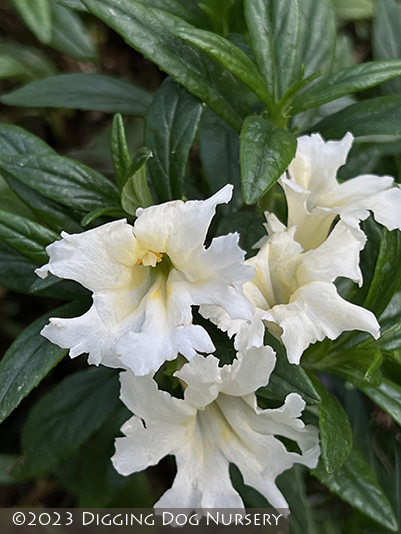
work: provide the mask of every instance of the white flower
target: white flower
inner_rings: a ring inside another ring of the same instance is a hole
[[[261,347],[239,355],[233,365],[218,367],[219,361],[213,356],[203,357],[198,355],[174,374],[188,385],[184,393],[184,399],[173,398],[166,392],[158,390],[157,385],[151,377],[137,377],[130,372],[121,373],[121,399],[135,415],[124,424],[122,430],[126,437],[116,439],[116,452],[112,460],[118,472],[127,475],[158,463],[165,455],[172,454],[176,456],[177,474],[172,486],[156,504],[156,508],[243,508],[243,501],[230,482],[229,463],[235,463],[243,475],[245,483],[257,489],[277,508],[288,507],[285,500],[275,483],[276,476],[297,462],[312,467],[316,466],[319,454],[318,433],[316,427],[306,426],[299,418],[305,405],[301,397],[294,393],[288,395],[283,406],[277,409],[263,410],[257,407],[254,391],[261,386],[266,384],[275,362],[274,354],[270,347]],[[287,437],[298,444],[301,454],[288,451],[275,435]]]
[[[206,317],[210,319],[230,336],[236,334],[235,346],[240,349],[263,345],[265,328],[282,341],[286,348],[289,362],[298,364],[303,352],[310,344],[325,338],[336,339],[343,331],[356,330],[366,331],[379,338],[379,325],[373,313],[361,307],[351,304],[340,297],[333,282],[338,277],[347,277],[361,285],[362,278],[359,266],[359,252],[365,244],[365,237],[362,231],[350,227],[340,221],[323,244],[316,249],[304,252],[301,246],[294,238],[296,227],[288,229],[271,213],[267,218],[267,228],[269,236],[256,256],[245,262],[256,269],[254,279],[244,285],[244,293],[254,305],[256,310],[251,322],[230,319],[222,308],[214,306],[202,306],[200,312]]]
[[[89,353],[89,363],[128,368],[140,375],[155,371],[167,360],[173,360],[179,352],[189,359],[197,352],[210,352],[215,349],[208,334],[201,326],[192,324],[192,305],[217,304],[223,307],[232,318],[250,318],[254,309],[242,293],[242,284],[252,277],[252,269],[243,265],[244,253],[238,246],[238,234],[231,234],[213,239],[211,245],[205,250],[204,241],[217,204],[229,202],[232,194],[232,186],[228,185],[206,201],[175,201],[139,210],[133,227],[124,220],[116,221],[79,234],[69,235],[63,231],[61,240],[47,246],[50,262],[36,271],[43,278],[50,272],[58,277],[75,280],[93,292],[93,305],[87,313],[80,317],[70,319],[52,318],[41,334],[51,341],[70,350],[71,358],[83,353]]]
[[[319,134],[300,137],[295,159],[291,162],[287,173],[279,180],[285,192],[288,204],[288,227],[297,226],[295,237],[305,250],[315,248],[321,244],[327,236],[331,225],[337,215],[350,226],[357,228],[360,222],[369,216],[369,211],[373,212],[375,219],[389,230],[401,229],[401,190],[399,185],[393,186],[394,180],[391,176],[362,175],[340,184],[336,177],[339,168],[345,163],[353,142],[353,135],[349,133],[340,141],[324,141]]]

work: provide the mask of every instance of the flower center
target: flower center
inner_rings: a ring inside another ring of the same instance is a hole
[[[163,253],[150,250],[148,250],[144,255],[144,256],[137,261],[138,266],[139,265],[150,266],[154,267],[159,263],[162,261]]]

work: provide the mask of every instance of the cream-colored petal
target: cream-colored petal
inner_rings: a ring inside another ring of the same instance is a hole
[[[314,203],[314,198],[337,184],[336,177],[338,170],[346,161],[354,139],[351,133],[347,133],[342,140],[325,142],[319,134],[315,134],[298,138],[298,142],[296,156],[289,166],[288,173],[290,178],[305,189],[312,193],[308,201]]]
[[[140,208],[137,211],[137,219],[134,226],[135,235],[145,247],[153,251],[166,252],[178,269],[183,270],[190,260],[194,250],[203,246],[210,223],[218,204],[229,202],[232,196],[233,186],[228,184],[209,199],[202,201],[197,200],[184,202],[179,200],[166,203],[144,209]]]
[[[61,234],[62,239],[53,243],[46,248],[50,262],[35,271],[43,279],[49,272],[58,277],[75,280],[87,288],[93,291],[112,288],[117,288],[132,284],[134,276],[133,267],[137,260],[136,242],[132,232],[132,227],[124,220],[118,220],[82,233],[70,235],[65,232]]]
[[[296,275],[299,286],[315,281],[334,282],[339,276],[348,278],[362,285],[362,274],[359,265],[359,253],[364,248],[366,240],[365,234],[358,229],[352,228],[340,221],[335,227],[328,237],[318,248],[308,251],[302,255],[302,259],[297,270]]]
[[[287,356],[290,363],[298,364],[305,349],[312,343],[323,340],[324,338],[335,339],[344,331],[360,330],[368,332],[377,339],[380,334],[379,324],[372,312],[361,307],[352,304],[346,301],[339,296],[333,284],[325,282],[316,281],[301,287],[292,295],[289,304],[275,306],[269,312],[272,322],[277,324],[282,330],[281,339],[287,350]],[[270,322],[265,323],[270,330]]]

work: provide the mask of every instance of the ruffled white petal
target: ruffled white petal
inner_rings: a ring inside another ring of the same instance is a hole
[[[110,223],[80,234],[70,235],[62,232],[62,238],[48,247],[49,263],[36,271],[38,275],[44,277],[50,272],[58,277],[76,280],[93,292],[93,306],[88,314],[72,320],[52,319],[51,325],[42,332],[53,342],[71,350],[72,357],[84,352],[89,352],[89,362],[130,369],[140,376],[155,371],[167,360],[175,359],[179,353],[190,359],[197,353],[215,351],[214,346],[206,330],[198,325],[193,325],[192,305],[219,305],[234,319],[251,319],[254,309],[243,293],[242,285],[253,276],[252,268],[244,265],[244,252],[238,247],[238,234],[232,234],[214,239],[209,248],[205,248],[204,241],[217,204],[230,201],[233,186],[228,185],[206,201],[173,202],[138,210],[138,218],[133,227],[124,220]]]
[[[150,250],[167,253],[178,270],[187,270],[191,263],[193,252],[198,248],[203,246],[210,223],[215,213],[217,204],[229,202],[232,196],[233,186],[228,184],[210,198],[204,201],[190,201],[184,202],[179,200],[143,209],[139,208],[136,213],[138,218],[135,223],[134,231],[136,238]]]
[[[287,173],[279,180],[285,192],[288,203],[288,225],[297,227],[296,238],[306,251],[312,249],[322,244],[329,232],[332,223],[337,215],[350,226],[358,228],[360,221],[366,219],[372,211],[376,220],[390,230],[401,229],[401,190],[398,185],[394,187],[394,179],[388,176],[365,175],[354,178],[340,184],[336,177],[339,167],[344,164],[353,141],[352,135],[348,133],[341,141],[325,141],[317,134],[299,138],[296,156],[290,165]]]
[[[333,282],[339,277],[346,277],[362,285],[362,274],[359,265],[359,252],[364,248],[366,240],[366,236],[361,230],[351,228],[340,221],[335,227],[327,239],[318,248],[308,251],[302,255],[302,260],[296,274],[299,285],[303,285],[316,280]]]
[[[237,465],[243,475],[245,483],[255,488],[263,494],[272,505],[278,508],[284,508],[288,506],[283,496],[275,484],[275,478],[295,463],[301,463],[310,467],[316,467],[320,453],[318,432],[315,427],[307,426],[298,418],[301,414],[305,404],[299,395],[292,394],[287,397],[284,405],[280,408],[273,410],[260,410],[256,412],[246,403],[241,399],[233,398],[223,395],[218,399],[219,406],[224,415],[227,422],[242,439],[222,441],[222,446],[224,453],[229,460]],[[296,441],[303,455],[287,451],[284,445],[274,435],[286,437]]]
[[[246,482],[260,490],[274,506],[285,507],[287,503],[275,484],[275,477],[296,462],[313,467],[317,464],[319,453],[319,443],[317,429],[305,425],[299,418],[305,404],[298,394],[290,394],[281,408],[272,410],[262,410],[256,407],[255,396],[249,392],[245,398],[238,395],[237,385],[245,391],[261,384],[259,372],[269,372],[271,357],[266,350],[258,349],[246,354],[240,354],[234,365],[219,368],[217,359],[212,356],[205,358],[197,356],[177,373],[181,380],[189,380],[184,400],[174,399],[168,393],[160,391],[150,377],[135,377],[131,372],[123,373],[121,398],[135,414],[122,428],[127,437],[117,439],[113,462],[119,472],[128,474],[158,462],[163,455],[174,454],[176,458],[177,474],[172,486],[154,506],[161,508],[243,508],[242,500],[232,486],[229,475],[229,465],[232,461],[240,468]],[[287,437],[296,441],[302,454],[290,453],[274,435]],[[188,402],[190,394],[202,399],[198,409]],[[247,386],[240,384],[240,376],[244,376]],[[256,370],[252,378],[251,367]],[[212,388],[215,383],[219,392]],[[207,396],[210,403],[205,403]]]
[[[335,339],[344,331],[359,330],[369,332],[376,340],[380,334],[380,327],[373,313],[361,307],[352,304],[339,297],[334,285],[326,282],[315,281],[301,287],[293,294],[288,304],[275,306],[268,312],[271,317],[271,321],[279,326],[282,330],[281,338],[287,350],[287,355],[289,362],[298,364],[305,349],[312,343],[323,340],[324,338]],[[271,328],[268,321],[266,327]]]
[[[126,220],[118,220],[82,233],[70,235],[65,232],[61,232],[62,239],[51,244],[46,249],[50,259],[48,263],[35,271],[40,277],[45,278],[48,272],[60,278],[75,280],[92,291],[102,290],[130,285],[136,277],[132,270],[138,258],[136,244],[131,225],[127,224]]]
[[[220,392],[233,396],[244,396],[254,392],[260,387],[267,384],[276,362],[275,354],[271,347],[260,347],[238,352],[236,360],[230,365],[219,366],[219,360],[210,355],[206,358],[199,355],[195,356],[192,360],[173,375],[184,381],[187,385],[184,396],[186,401],[193,406],[200,408],[205,406],[217,398]]]

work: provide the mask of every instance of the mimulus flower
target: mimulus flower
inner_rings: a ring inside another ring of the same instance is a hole
[[[275,362],[274,354],[270,347],[262,347],[239,354],[233,364],[221,367],[217,358],[197,355],[174,374],[187,384],[183,399],[173,398],[169,393],[159,390],[156,383],[150,376],[138,377],[129,371],[121,373],[121,399],[135,415],[124,424],[122,430],[126,437],[116,439],[116,452],[112,460],[118,472],[127,475],[158,463],[165,455],[172,454],[176,456],[177,474],[172,486],[154,506],[160,508],[243,508],[243,501],[230,482],[229,464],[234,463],[241,471],[245,483],[255,488],[265,496],[274,507],[281,508],[286,507],[286,501],[274,482],[275,478],[295,463],[300,463],[312,467],[316,466],[320,450],[317,429],[312,426],[306,426],[299,418],[305,405],[301,397],[294,393],[288,395],[283,406],[277,409],[261,410],[256,404],[255,390],[266,384]],[[298,444],[301,454],[288,451],[275,435],[287,437]]]
[[[340,221],[323,244],[316,249],[304,252],[301,246],[295,239],[296,227],[288,229],[271,213],[267,218],[267,228],[269,236],[256,256],[245,262],[256,270],[253,280],[244,285],[244,293],[254,305],[256,310],[251,322],[240,320],[231,320],[222,308],[213,306],[202,306],[200,311],[231,336],[236,334],[235,346],[240,349],[263,345],[265,328],[282,341],[287,350],[288,361],[298,364],[303,352],[310,344],[325,338],[336,339],[343,331],[360,330],[370,332],[375,338],[379,337],[379,325],[373,313],[361,307],[351,304],[338,295],[334,282],[337,277],[345,277],[361,284],[362,278],[359,266],[359,251],[364,247],[365,237],[362,231],[350,227]]]
[[[349,133],[340,141],[331,141],[325,142],[319,134],[299,137],[296,156],[290,165],[286,174],[280,178],[280,182],[285,192],[288,204],[288,227],[296,226],[296,240],[303,246],[304,250],[315,248],[323,243],[329,232],[332,223],[337,215],[350,226],[358,228],[359,222],[366,219],[371,211],[377,221],[389,230],[401,229],[401,188],[397,185],[393,188],[394,180],[391,176],[362,175],[342,183],[338,182],[336,176],[339,168],[345,163],[353,142],[353,135]]]
[[[139,376],[156,370],[167,360],[175,359],[180,352],[189,360],[197,352],[212,352],[214,347],[208,334],[202,326],[192,324],[192,305],[213,304],[222,306],[232,318],[251,318],[253,307],[242,294],[242,285],[252,277],[252,269],[243,265],[244,253],[238,246],[238,234],[232,234],[215,238],[207,249],[203,245],[217,204],[229,202],[233,187],[228,185],[206,201],[175,201],[139,210],[133,227],[124,220],[115,221],[79,234],[61,233],[62,239],[48,246],[49,262],[35,272],[43,278],[49,272],[59,277],[75,280],[93,292],[93,305],[85,315],[70,319],[52,318],[41,334],[51,341],[70,350],[71,358],[89,352],[89,363],[132,369]]]

